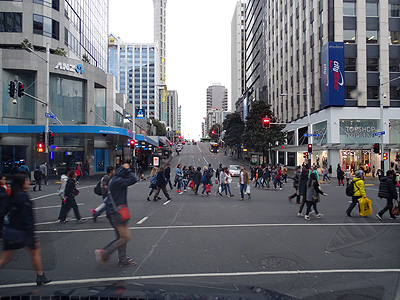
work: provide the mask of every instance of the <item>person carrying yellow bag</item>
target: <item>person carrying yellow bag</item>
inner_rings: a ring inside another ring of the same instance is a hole
[[[363,197],[364,198],[366,198],[366,194],[364,186],[363,174],[363,170],[359,170],[355,172],[355,178],[353,178],[354,192],[352,197],[352,201],[346,212],[347,216],[351,217],[351,213],[354,208],[358,203],[359,205],[359,199]]]

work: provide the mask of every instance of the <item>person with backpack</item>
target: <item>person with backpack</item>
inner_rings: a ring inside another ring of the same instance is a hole
[[[223,191],[225,190],[225,194],[227,195],[226,186],[226,177],[225,168],[221,168],[220,173],[219,177],[218,175],[219,181],[219,186],[217,192],[215,193],[216,197],[218,195],[222,196]]]
[[[393,170],[389,170],[386,172],[386,176],[382,178],[380,182],[379,187],[378,197],[386,199],[387,203],[385,207],[379,212],[375,216],[381,221],[383,220],[382,217],[385,212],[389,210],[390,220],[395,220],[395,214],[394,216],[392,212],[393,204],[393,200],[397,200],[398,198],[398,194],[396,188],[395,173]]]
[[[172,199],[168,193],[167,189],[166,188],[167,182],[165,178],[165,171],[164,167],[160,167],[159,171],[157,173],[157,178],[156,182],[157,190],[156,192],[153,200],[156,201],[160,198],[158,197],[161,190],[162,190],[168,201],[172,200]]]
[[[61,175],[61,183],[59,188],[57,192],[57,195],[60,197],[61,201],[61,206],[58,219],[59,220],[61,221],[61,216],[64,209],[65,203],[65,189],[68,179],[68,174],[70,170],[71,169],[67,167],[64,174]]]
[[[362,197],[366,197],[366,192],[365,192],[363,176],[363,171],[359,170],[355,172],[355,177],[346,189],[346,193],[347,195],[351,195],[352,193],[352,201],[350,205],[346,211],[347,216],[351,217],[351,213],[357,204],[359,204],[358,200]]]
[[[157,167],[153,167],[153,168],[150,175],[150,183],[149,188],[151,189],[148,195],[147,200],[147,201],[151,201],[151,199],[150,198],[153,193],[154,192],[156,191],[158,186],[157,185],[157,175],[158,169]],[[155,198],[154,201],[155,201],[159,200]]]
[[[39,187],[39,191],[41,191],[41,187],[42,173],[40,169],[38,168],[36,168],[36,170],[34,172],[35,186],[34,184],[33,191],[36,191],[36,187]]]
[[[193,189],[195,194],[198,195],[198,190],[201,183],[202,176],[201,173],[201,167],[197,167],[196,171],[195,171],[193,180],[194,182],[194,189]]]
[[[96,222],[98,217],[104,212],[106,211],[106,207],[104,201],[107,195],[107,192],[108,184],[115,172],[115,168],[112,166],[107,166],[106,168],[107,174],[102,177],[99,183],[100,188],[100,192],[99,196],[101,195],[103,200],[102,204],[101,204],[97,207],[95,209],[91,209],[92,217],[94,222]]]
[[[289,196],[288,200],[291,201],[292,201],[292,199],[296,197],[296,203],[299,204],[300,204],[300,195],[299,191],[300,177],[300,172],[301,168],[299,167],[298,166],[295,172],[294,171],[293,182],[293,186],[295,190],[295,192],[293,195]]]
[[[323,192],[320,188],[320,187],[316,174],[312,172],[309,179],[308,178],[306,197],[306,203],[307,207],[305,216],[305,220],[310,220],[309,213],[310,215],[311,208],[312,206],[316,214],[316,218],[322,218],[323,216],[324,215],[319,213],[317,208],[317,204],[319,201],[320,196],[318,195],[322,194],[323,196],[327,196],[327,194]]]

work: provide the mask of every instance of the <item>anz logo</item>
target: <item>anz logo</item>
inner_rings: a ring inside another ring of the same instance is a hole
[[[84,74],[85,72],[85,71],[82,64],[74,65],[66,63],[59,62],[55,67],[55,69],[58,69],[71,72],[80,74]]]

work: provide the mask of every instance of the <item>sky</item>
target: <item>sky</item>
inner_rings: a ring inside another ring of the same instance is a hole
[[[185,138],[199,140],[201,133],[201,123],[206,115],[206,89],[214,83],[220,83],[228,89],[229,109],[231,98],[231,22],[237,0],[168,0],[167,4],[166,21],[166,72],[168,90],[176,90],[178,94],[178,101],[182,108],[182,130]],[[109,31],[128,43],[150,43],[154,41],[153,16],[153,7],[152,0],[109,0]]]

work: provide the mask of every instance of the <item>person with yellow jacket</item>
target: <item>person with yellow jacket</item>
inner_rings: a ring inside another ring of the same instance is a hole
[[[366,197],[366,192],[365,192],[363,176],[363,170],[359,170],[355,172],[355,178],[353,178],[354,190],[354,192],[352,198],[352,202],[348,208],[346,212],[347,216],[351,217],[351,213],[355,206],[359,203],[358,200],[362,197]]]

